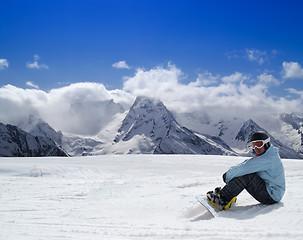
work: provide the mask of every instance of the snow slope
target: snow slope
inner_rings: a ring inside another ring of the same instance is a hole
[[[286,174],[287,188],[286,194],[281,203],[270,206],[260,205],[244,191],[238,198],[238,202],[230,211],[219,213],[218,217],[212,219],[199,203],[195,200],[195,196],[222,185],[221,175],[231,166],[246,159],[242,157],[199,155],[108,155],[102,156],[63,158],[0,158],[0,180],[1,184],[0,199],[0,239],[10,240],[45,239],[154,239],[297,239],[303,239],[303,207],[301,203],[303,196],[302,192],[303,178],[303,162],[298,160],[283,160]]]

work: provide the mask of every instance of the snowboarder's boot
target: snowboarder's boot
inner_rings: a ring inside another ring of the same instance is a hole
[[[224,197],[222,193],[221,195],[221,189],[222,188],[218,187],[213,191],[211,191],[207,193],[207,199],[210,204],[216,209],[219,211],[225,210],[225,211],[229,209],[231,207],[232,203],[236,202],[236,197],[233,198],[229,201],[227,201]]]

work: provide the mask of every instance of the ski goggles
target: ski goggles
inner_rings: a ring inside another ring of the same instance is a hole
[[[262,140],[256,140],[251,142],[251,145],[253,149],[258,148],[262,148],[265,144],[270,142],[270,137],[266,138],[268,139]]]

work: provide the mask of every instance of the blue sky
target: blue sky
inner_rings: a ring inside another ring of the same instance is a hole
[[[303,18],[302,13],[303,5],[302,1],[204,1],[182,0],[117,0],[99,1],[85,0],[19,1],[2,1],[0,11],[0,85],[10,84],[22,88],[38,88],[46,91],[79,82],[92,82],[103,83],[107,89],[122,89],[125,78],[134,76],[138,68],[147,70],[160,66],[166,67],[171,63],[183,72],[180,81],[186,84],[195,81],[199,75],[209,73],[213,75],[228,76],[238,72],[253,79],[265,72],[280,83],[270,86],[270,93],[277,96],[284,96],[289,93],[285,89],[303,90],[302,68],[303,64]],[[296,74],[283,75],[283,63],[296,63]]]

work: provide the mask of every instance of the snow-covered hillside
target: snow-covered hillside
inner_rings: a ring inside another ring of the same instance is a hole
[[[283,160],[285,168],[287,190],[282,202],[271,206],[266,206],[259,204],[245,192],[241,193],[235,206],[229,211],[220,213],[217,217],[212,219],[199,203],[195,200],[195,196],[222,185],[221,175],[231,166],[244,160],[242,157],[187,155],[108,155],[104,156],[61,158],[0,158],[0,179],[1,183],[0,200],[0,239],[10,240],[83,239],[188,239],[270,239],[274,240],[285,239],[303,239],[303,232],[302,228],[303,220],[302,194],[303,176],[302,172],[303,162],[296,160]]]

